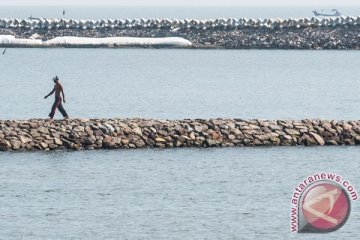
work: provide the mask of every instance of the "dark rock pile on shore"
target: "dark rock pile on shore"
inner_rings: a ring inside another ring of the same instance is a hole
[[[60,121],[34,120],[16,121],[12,120],[0,121],[0,151],[64,150],[69,149],[73,150],[147,148],[209,147],[284,146],[302,145],[306,146],[325,145],[351,145],[360,144],[360,121],[356,121],[294,120],[243,120],[239,119],[181,120],[124,119],[76,119]]]
[[[315,18],[285,19],[253,19],[239,18],[199,20],[155,19],[97,20],[49,19],[37,19],[33,20],[23,19],[0,19],[0,35],[13,35],[19,38],[35,38],[46,40],[62,36],[92,37],[92,38],[121,36],[132,37],[182,37],[192,42],[192,48],[216,48],[239,49],[360,49],[360,17],[339,17],[337,18]]]

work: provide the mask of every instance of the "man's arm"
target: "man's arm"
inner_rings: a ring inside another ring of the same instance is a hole
[[[65,98],[65,96],[62,85],[61,87],[61,91],[63,98],[63,102],[66,103]]]
[[[52,91],[47,95],[44,97],[45,99],[51,95],[55,92],[55,86]]]

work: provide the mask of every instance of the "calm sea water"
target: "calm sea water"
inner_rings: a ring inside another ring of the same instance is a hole
[[[353,202],[350,219],[340,230],[326,235],[312,234],[290,234],[289,221],[291,195],[294,187],[308,175],[321,171],[337,172],[351,181],[354,186],[360,186],[358,170],[360,166],[358,159],[360,148],[354,147],[316,147],[312,148],[293,147],[259,148],[155,150],[75,152],[39,153],[0,153],[0,236],[4,239],[193,239],[324,239],[353,239],[357,236],[360,217],[359,202]]]
[[[53,101],[52,96],[45,101],[42,97],[49,93],[53,86],[51,79],[55,75],[59,76],[64,87],[67,103],[64,105],[71,117],[136,117],[173,119],[223,117],[281,119],[324,118],[333,119],[358,119],[360,114],[360,96],[357,90],[360,88],[358,63],[360,55],[360,51],[304,51],[206,50],[132,49],[8,49],[5,55],[0,55],[0,65],[3,66],[0,72],[0,109],[1,119],[21,119],[47,117]]]
[[[7,239],[211,239],[321,239],[321,235],[291,235],[289,228],[290,200],[294,185],[309,175],[321,171],[337,172],[350,180],[355,187],[360,186],[358,170],[360,149],[356,147],[282,148],[244,148],[205,150],[189,149],[160,151],[156,150],[37,153],[0,153],[0,235]],[[177,119],[182,118],[234,117],[251,118],[295,118],[318,117],[332,119],[358,119],[359,113],[358,51],[263,51],[116,49],[8,49],[7,53],[0,57],[1,70],[0,75],[0,118],[19,119],[47,116],[52,101],[42,99],[52,88],[52,75],[59,75],[63,83],[68,102],[65,106],[72,117],[144,117]],[[360,218],[359,206],[354,202],[350,220],[341,230],[325,236],[332,239],[356,236]]]
[[[31,153],[0,153],[0,239],[271,239],[323,239],[324,235],[290,234],[289,223],[290,200],[294,187],[307,176],[320,171],[336,172],[351,181],[355,187],[360,188],[359,171],[359,147],[283,147],[271,148],[194,149]],[[337,119],[358,119],[360,114],[359,75],[358,63],[360,55],[359,51],[296,51],[125,49],[8,49],[5,55],[0,55],[0,119],[46,118],[53,99],[42,99],[52,88],[52,77],[57,74],[63,83],[67,100],[65,106],[71,117],[135,117],[176,119],[222,117],[284,119],[318,118]],[[221,16],[272,17],[309,16],[310,8],[293,8],[294,12],[280,8],[258,8],[251,12],[248,8],[215,8],[184,10],[172,8],[154,10],[127,8],[66,8],[68,17],[80,18],[187,17],[207,18]],[[355,201],[349,221],[338,231],[325,236],[329,239],[355,238],[358,234],[360,215],[359,204]],[[59,13],[59,8],[6,8],[0,8],[0,16],[18,17],[37,16],[54,16]],[[357,8],[351,8],[348,15],[357,15]]]
[[[111,18],[115,19],[136,18],[191,18],[199,19],[216,18],[226,18],[231,17],[238,18],[242,17],[253,18],[266,18],[313,17],[313,9],[329,11],[333,8],[337,8],[344,16],[356,16],[360,15],[360,6],[295,6],[291,7],[277,6],[255,7],[243,6],[218,6],[214,7],[204,6],[181,7],[147,6],[140,7],[128,6],[76,6],[21,6],[0,6],[0,17],[17,18],[27,18],[31,15],[37,17],[62,18],[63,8],[66,12],[65,17],[79,19],[107,19]]]

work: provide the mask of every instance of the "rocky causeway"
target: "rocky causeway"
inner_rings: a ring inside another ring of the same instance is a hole
[[[173,148],[196,147],[200,148],[215,147],[245,147],[268,146],[292,146],[353,145],[360,144],[360,121],[312,120],[308,119],[302,120],[257,120],[229,119],[206,119],[165,120],[143,119],[76,119],[51,121],[42,119],[33,119],[29,120],[0,120],[0,151],[35,151],[70,150],[117,149],[164,148]]]
[[[0,35],[12,35],[17,38],[49,40],[59,37],[67,36],[93,38],[120,37],[154,38],[177,37],[188,40],[192,43],[185,48],[212,48],[235,49],[360,49],[360,17],[341,16],[334,18],[329,18],[269,19],[228,18],[199,20],[195,19],[113,19],[91,20],[59,19],[0,19]],[[12,47],[11,45],[0,41],[1,47]],[[150,47],[146,44],[141,47]],[[113,45],[108,47],[117,47]]]

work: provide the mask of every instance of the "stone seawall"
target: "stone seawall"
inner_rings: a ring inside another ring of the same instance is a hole
[[[30,120],[14,120],[0,121],[0,151],[64,150],[69,149],[74,150],[148,148],[212,147],[285,146],[302,145],[306,146],[323,145],[351,145],[360,144],[360,121],[337,121],[315,120],[252,120],[230,119],[163,120],[141,119],[76,119],[60,121],[51,121],[36,119]]]
[[[180,37],[189,40],[192,44],[191,48],[216,48],[239,49],[354,49],[360,49],[360,17],[351,17],[346,17],[329,18],[267,19],[228,18],[199,20],[193,19],[119,19],[85,20],[63,19],[0,19],[0,35],[12,35],[18,38],[40,39],[44,41],[58,37],[70,36],[96,38],[113,37],[144,37],[148,38],[169,37]]]

